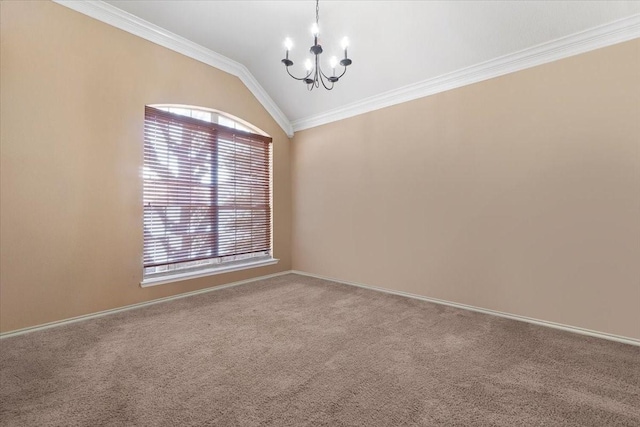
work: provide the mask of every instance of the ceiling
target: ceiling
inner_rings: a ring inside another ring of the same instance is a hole
[[[341,56],[339,42],[344,35],[350,38],[349,55],[354,63],[332,92],[316,89],[309,93],[304,84],[288,77],[280,60],[284,55],[284,38],[291,37],[295,43],[290,57],[294,62],[293,71],[302,74],[304,60],[312,43],[309,27],[315,18],[315,2],[311,0],[269,1],[107,0],[109,4],[198,44],[244,65],[291,122],[307,119],[380,94],[433,78],[640,13],[640,1],[320,1],[320,41],[325,51],[324,64],[331,55]]]

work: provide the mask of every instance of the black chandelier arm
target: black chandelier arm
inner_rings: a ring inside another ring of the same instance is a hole
[[[308,91],[311,91],[315,88],[313,87],[318,87],[318,82],[319,81],[315,80],[310,83],[307,83],[307,87]]]
[[[331,82],[331,86],[329,87],[326,85],[324,80],[321,75],[320,80],[323,86],[326,90],[332,90],[334,86],[334,82]]]
[[[330,77],[325,74],[324,73],[321,68],[319,69],[320,71],[321,76],[327,79],[328,80],[329,78]]]
[[[317,69],[314,68],[314,74],[313,79],[309,78],[306,79],[305,82],[309,91],[312,91],[315,86],[316,88],[317,80]],[[309,75],[313,74],[310,71]]]
[[[325,80],[326,78],[329,82],[330,81],[328,76],[326,76],[320,67],[318,67],[320,76],[319,75],[320,78],[319,79],[322,84],[323,87],[327,90],[332,90],[334,86],[334,82],[331,82],[331,86],[330,87],[325,84]]]
[[[310,71],[303,77],[297,77],[290,73],[288,66],[285,66],[287,72],[289,76],[296,80],[300,81],[304,81],[308,80],[311,75],[314,74],[313,83],[307,83],[309,90],[313,90],[314,87],[319,88],[321,83],[326,90],[332,90],[335,84],[339,79],[345,75],[348,67],[343,65],[343,72],[338,76],[327,76],[322,69],[320,65],[317,56],[316,59],[315,69]],[[325,83],[325,79],[331,83],[330,87]],[[335,77],[335,82],[330,80]]]
[[[306,81],[307,87],[308,90],[311,91],[315,88],[319,88],[319,79],[318,70],[319,66],[318,61],[318,57],[317,53],[314,60],[315,64],[315,65],[313,69],[313,75],[314,73],[313,79],[304,80]]]
[[[342,73],[338,76],[336,77],[339,79],[346,74],[347,68],[347,66],[343,66],[343,68],[344,68]]]
[[[340,79],[346,73],[347,67],[345,66],[342,67],[344,68],[342,72],[339,76],[328,76],[325,74],[324,73],[320,67],[320,72],[324,78],[325,78],[330,81],[332,77],[335,77],[336,81]]]
[[[319,88],[321,82],[324,87],[324,83],[322,80],[322,71],[320,67],[319,60],[319,55],[315,55],[315,83],[315,87]]]
[[[296,77],[290,73],[289,68],[287,65],[286,70],[290,77],[294,78],[296,80],[303,81],[307,79],[312,74],[311,70],[305,77],[300,78]]]

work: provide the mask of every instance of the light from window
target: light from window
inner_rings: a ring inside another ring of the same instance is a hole
[[[271,138],[250,132],[249,128],[218,113],[206,110],[167,106],[156,108],[147,106],[145,110],[144,155],[143,179],[144,183],[144,272],[146,278],[161,273],[271,256]]]
[[[180,115],[218,124],[227,127],[246,132],[252,132],[264,135],[265,134],[257,129],[252,129],[227,116],[223,113],[217,111],[206,109],[164,106],[160,105],[155,105],[154,107],[160,110]]]

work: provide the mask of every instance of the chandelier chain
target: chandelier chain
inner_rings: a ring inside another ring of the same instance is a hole
[[[319,0],[316,0],[316,24],[320,23],[319,22]]]

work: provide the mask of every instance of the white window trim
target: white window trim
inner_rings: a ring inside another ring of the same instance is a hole
[[[280,259],[270,258],[251,259],[232,262],[214,266],[208,266],[205,268],[187,271],[182,271],[178,270],[146,277],[140,283],[141,288],[148,287],[198,278],[254,268],[277,264]]]

